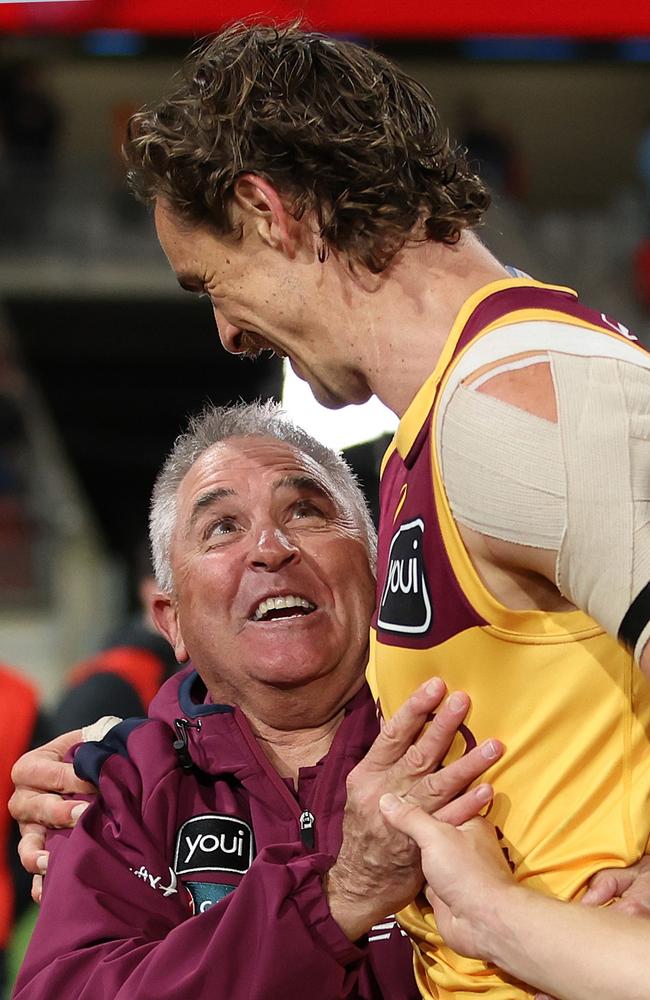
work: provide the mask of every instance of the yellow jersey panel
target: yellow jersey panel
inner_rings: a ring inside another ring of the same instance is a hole
[[[572,291],[521,279],[491,284],[472,297],[461,311],[439,363],[403,417],[382,469],[377,608],[373,621],[368,679],[385,715],[390,717],[419,684],[433,675],[442,676],[449,688],[467,690],[473,707],[450,753],[450,760],[490,736],[503,740],[507,753],[484,776],[496,789],[489,816],[502,837],[502,845],[517,879],[535,889],[566,899],[578,897],[591,875],[603,867],[629,865],[644,852],[650,835],[650,686],[628,653],[583,612],[514,611],[501,605],[483,586],[463,545],[449,509],[439,468],[438,417],[449,389],[471,366],[472,348],[479,343],[488,359],[532,349],[555,349],[618,356],[650,368],[650,360],[624,327],[582,306]],[[534,995],[500,971],[454,954],[440,938],[426,902],[411,905],[399,917],[416,945],[416,974],[424,997],[459,998],[486,995],[493,1000],[512,1000]]]

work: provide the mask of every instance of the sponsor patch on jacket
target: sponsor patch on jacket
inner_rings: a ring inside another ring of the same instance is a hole
[[[390,547],[386,577],[379,608],[378,625],[384,630],[407,634],[424,634],[430,627],[432,620],[432,609],[427,584],[423,554],[424,530],[425,526],[422,518],[417,518],[401,526],[394,535]]]
[[[234,891],[236,887],[231,885],[215,883],[189,881],[185,883],[185,887],[189,893],[192,901],[193,910],[195,914],[202,913]]]
[[[237,817],[210,814],[190,818],[180,828],[177,835],[174,863],[174,868],[177,874],[205,871],[223,871],[243,874],[249,869],[253,858],[253,835],[249,825]]]

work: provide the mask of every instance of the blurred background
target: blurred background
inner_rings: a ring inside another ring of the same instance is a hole
[[[119,155],[125,124],[130,112],[160,95],[193,41],[227,21],[256,11],[236,3],[79,0],[61,3],[0,3],[0,660],[16,665],[36,680],[46,702],[56,700],[66,669],[95,650],[105,635],[137,604],[137,545],[144,532],[151,480],[186,415],[209,397],[216,402],[283,394],[283,375],[278,361],[252,365],[219,351],[209,305],[179,291],[153,236],[150,216],[126,191]],[[403,2],[390,10],[329,0],[302,8],[312,25],[380,48],[428,86],[450,126],[494,191],[495,201],[484,236],[499,257],[541,279],[572,285],[590,305],[603,309],[647,339],[650,328],[650,266],[646,241],[650,224],[650,13],[647,6],[620,5],[600,13],[551,0],[533,13],[495,3],[439,5]],[[339,448],[357,444],[351,455],[372,492],[379,445],[362,445],[394,426],[380,406],[351,421],[345,412],[322,419],[305,388],[289,384],[284,393],[290,409]],[[271,3],[264,11],[286,19],[298,10]]]
[[[56,699],[65,670],[88,654],[137,601],[135,554],[144,529],[151,480],[187,413],[209,398],[216,402],[283,394],[283,375],[278,361],[252,365],[218,351],[210,307],[179,290],[153,237],[150,217],[127,193],[119,155],[125,123],[132,110],[159,96],[194,40],[250,9],[200,1],[132,3],[81,1],[0,4],[0,658],[33,675],[47,701]],[[508,10],[496,4],[453,4],[454,11],[405,3],[385,11],[331,1],[304,8],[311,24],[381,48],[429,87],[457,139],[465,144],[496,196],[484,237],[500,258],[541,278],[575,286],[583,298],[648,338],[650,296],[646,239],[650,222],[650,15],[646,9],[568,11],[560,2],[545,3],[543,14]],[[288,384],[284,393],[291,410],[340,448],[389,432],[392,420],[380,407],[353,421],[344,412],[321,422],[307,392]],[[378,447],[367,445],[351,452],[371,491]],[[277,7],[280,19],[296,13]]]
[[[279,361],[249,364],[220,351],[209,305],[179,290],[155,241],[150,217],[126,191],[119,153],[126,121],[139,106],[160,96],[192,42],[229,21],[257,13],[242,1],[167,0],[0,3],[0,660],[30,679],[32,698],[54,713],[54,726],[72,726],[79,720],[61,694],[102,670],[102,650],[144,649],[160,662],[135,690],[142,708],[170,665],[150,634],[142,606],[150,574],[143,540],[152,479],[186,416],[208,398],[216,402],[282,396],[298,420],[349,455],[376,504],[376,467],[395,420],[377,404],[360,413],[321,414],[306,390],[285,379]],[[547,281],[570,285],[587,301],[650,340],[650,8],[647,4],[571,5],[559,0],[519,7],[483,0],[431,5],[412,0],[390,6],[329,0],[289,7],[280,1],[264,4],[264,14],[284,21],[302,12],[313,26],[381,49],[429,87],[450,127],[495,193],[484,237],[500,259]]]

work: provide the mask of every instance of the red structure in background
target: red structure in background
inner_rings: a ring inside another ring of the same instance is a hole
[[[615,4],[588,0],[546,0],[542,3],[505,3],[501,0],[456,0],[452,3],[438,3],[431,0],[394,0],[389,4],[368,0],[303,0],[302,4],[286,0],[196,0],[99,0],[55,0],[17,3],[0,0],[0,33],[68,33],[99,29],[129,29],[147,34],[198,35],[208,33],[233,20],[250,17],[283,21],[302,15],[312,27],[333,33],[399,38],[432,37],[449,38],[477,35],[568,36],[584,38],[615,38],[650,35],[650,4],[645,0],[624,0]]]

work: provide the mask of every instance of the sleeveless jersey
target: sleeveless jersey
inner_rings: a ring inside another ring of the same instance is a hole
[[[460,312],[437,366],[410,405],[385,456],[382,472],[377,607],[372,623],[369,680],[385,715],[390,717],[416,687],[430,677],[439,674],[451,689],[467,690],[473,707],[447,758],[451,760],[491,736],[506,744],[505,756],[481,778],[494,784],[495,798],[489,812],[517,879],[532,888],[566,899],[577,897],[592,874],[603,867],[629,865],[645,853],[650,827],[650,686],[630,655],[593,620],[581,612],[512,611],[499,603],[480,582],[453,520],[441,478],[439,432],[446,403],[458,382],[483,365],[518,353],[542,350],[616,358],[650,368],[650,358],[625,327],[580,305],[573,291],[528,280],[501,280],[472,295]],[[492,1000],[513,1000],[534,995],[493,967],[456,955],[438,936],[431,910],[422,897],[399,916],[416,945],[416,972],[423,997],[462,998],[486,993]]]

